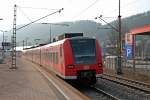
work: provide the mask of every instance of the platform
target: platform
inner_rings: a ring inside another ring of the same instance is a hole
[[[7,60],[4,64],[0,64],[0,100],[65,100],[65,97],[49,82],[46,79],[42,74],[33,67],[27,63],[26,63],[21,60],[19,60],[18,62],[17,60],[17,65],[18,69],[16,70],[9,69],[11,64],[10,63],[9,65]]]

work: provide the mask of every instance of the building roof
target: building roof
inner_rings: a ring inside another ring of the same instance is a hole
[[[130,33],[134,35],[150,35],[150,25],[146,25],[146,26],[134,28],[130,30]]]

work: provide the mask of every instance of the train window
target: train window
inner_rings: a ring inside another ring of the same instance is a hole
[[[53,53],[51,53],[51,62],[53,62]]]
[[[53,63],[55,63],[55,53],[52,53],[53,57]]]
[[[51,62],[53,62],[53,53],[51,53]]]
[[[78,64],[95,64],[96,62],[96,48],[95,39],[74,39],[70,40],[70,41],[74,57],[75,63]]]
[[[53,62],[53,53],[51,51],[51,62]]]
[[[56,53],[54,51],[54,62],[56,65]]]
[[[49,57],[49,53],[47,49],[46,51],[46,59],[50,58]]]
[[[56,64],[58,64],[58,52],[53,52],[55,53],[50,53],[50,61]]]
[[[58,52],[56,52],[55,57],[55,63],[58,64]]]
[[[60,47],[60,57],[62,57],[62,47]]]
[[[52,62],[52,53],[50,51],[50,62]]]

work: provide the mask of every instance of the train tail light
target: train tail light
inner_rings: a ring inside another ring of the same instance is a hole
[[[68,65],[67,68],[74,68],[74,66],[72,65]]]
[[[102,63],[98,63],[98,67],[102,67]]]

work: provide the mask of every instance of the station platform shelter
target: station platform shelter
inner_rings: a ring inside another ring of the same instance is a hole
[[[150,35],[150,25],[144,25],[146,26],[138,27],[131,29],[129,33],[126,33],[125,41],[126,49],[126,59],[129,60],[133,60],[133,68],[135,68],[135,53],[137,52],[136,47],[136,40],[137,42],[136,36],[138,35],[143,36]]]

